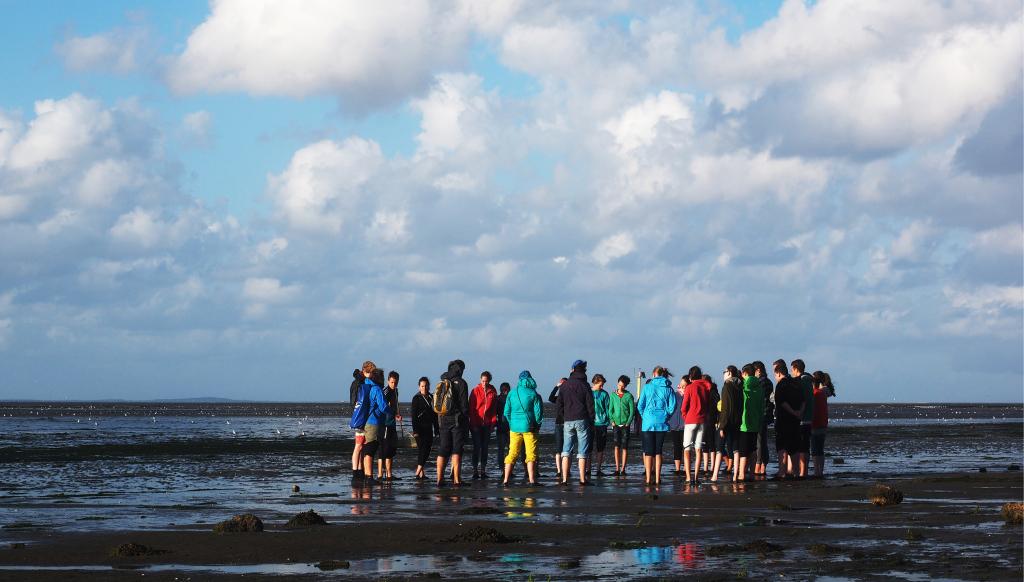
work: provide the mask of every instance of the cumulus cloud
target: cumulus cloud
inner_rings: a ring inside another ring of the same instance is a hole
[[[124,74],[135,72],[152,58],[148,30],[141,27],[120,28],[92,36],[73,36],[56,45],[55,51],[62,60],[66,68],[74,72],[100,71]]]
[[[336,95],[347,104],[362,110],[393,104],[425,88],[434,73],[456,63],[468,38],[468,21],[455,4],[423,0],[364,3],[319,0],[303,4],[303,10],[295,10],[293,4],[278,0],[228,0],[212,3],[209,17],[191,32],[183,52],[173,58],[166,74],[171,87],[182,93],[238,91],[258,95],[301,97],[311,95]]]

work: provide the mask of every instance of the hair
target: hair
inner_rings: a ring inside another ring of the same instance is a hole
[[[790,365],[797,370],[802,375],[805,371],[805,362],[801,359],[794,359]]]
[[[831,379],[830,374],[826,372],[822,372],[824,382],[822,383],[825,388],[828,397],[833,397],[836,395],[834,386]]]
[[[702,379],[712,384],[714,384],[710,375],[706,374],[705,373],[702,377]]]
[[[780,359],[775,360],[773,363],[773,370],[775,366],[781,366],[785,368],[787,367],[786,361],[785,360],[780,358]]]
[[[381,386],[385,385],[384,377],[384,373],[382,369],[378,368],[374,368],[371,373],[371,380],[375,383]]]
[[[745,364],[742,368],[742,372],[748,375],[749,376],[754,376],[755,370],[753,364]]]
[[[400,379],[400,374],[396,371],[390,371],[387,377],[389,381],[393,378],[397,381]]]
[[[731,364],[726,367],[726,371],[730,373],[733,378],[737,378],[740,377],[740,372],[738,368],[734,365]]]
[[[688,375],[690,379],[696,380],[702,378],[703,374],[701,368],[695,365],[690,368]]]
[[[812,379],[812,386],[816,388],[822,387],[824,384],[824,374],[821,370],[813,372],[811,375]]]
[[[482,378],[486,377],[488,384],[493,378],[492,374],[489,371],[485,371],[481,373],[481,378]]]
[[[499,387],[499,391],[503,392],[512,390],[511,389],[511,385],[507,382],[502,382]]]
[[[592,379],[592,383],[601,383],[603,384],[607,382],[606,378],[602,375],[602,374],[598,373],[593,375]]]
[[[430,381],[428,377],[424,376],[419,378],[417,385],[420,383],[426,382],[429,389],[430,384]]]
[[[786,377],[789,375],[788,370],[784,364],[775,363],[773,366],[773,373]]]
[[[652,376],[659,377],[664,377],[669,378],[673,377],[672,372],[668,369],[664,367],[659,365],[654,368],[652,372]]]
[[[560,378],[559,383],[563,383],[567,381],[569,379],[565,377],[561,377],[563,378]]]
[[[372,361],[368,360],[363,363],[361,368],[361,372],[365,374],[370,373],[377,369],[376,364]]]
[[[753,366],[755,367],[755,371],[759,371],[762,375],[766,376],[767,374],[765,367],[765,365],[762,361],[758,360],[753,362]]]
[[[625,386],[629,385],[631,380],[630,380],[629,376],[625,375],[620,375],[617,381],[621,383]]]

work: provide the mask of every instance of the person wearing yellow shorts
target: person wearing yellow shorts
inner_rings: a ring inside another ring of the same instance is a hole
[[[512,468],[519,458],[521,450],[525,449],[525,458],[529,483],[534,486],[539,485],[536,478],[537,445],[540,426],[543,417],[542,400],[536,392],[537,384],[528,370],[520,373],[517,386],[510,392],[505,400],[504,415],[508,420],[510,431],[509,453],[504,460],[504,474],[503,485],[508,487]]]

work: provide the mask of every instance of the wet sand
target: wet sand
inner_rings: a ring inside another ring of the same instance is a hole
[[[1022,527],[1004,525],[999,508],[1005,501],[1022,501],[1022,473],[992,469],[985,473],[914,474],[883,479],[903,490],[906,499],[899,505],[875,508],[867,500],[868,487],[879,479],[849,475],[821,480],[687,486],[672,476],[658,489],[645,490],[636,474],[624,478],[604,477],[596,487],[499,487],[494,480],[456,489],[403,480],[390,485],[356,489],[337,475],[338,509],[354,515],[340,523],[303,530],[285,530],[283,519],[267,520],[264,533],[213,534],[210,524],[181,525],[165,530],[70,532],[7,528],[0,551],[0,580],[189,580],[241,574],[253,579],[310,578],[381,578],[536,579],[671,579],[689,575],[702,579],[883,579],[1021,580]],[[477,526],[494,529],[512,540],[504,543],[446,541]],[[162,553],[132,558],[111,558],[111,550],[128,541],[143,544]],[[296,498],[296,513],[306,509]]]

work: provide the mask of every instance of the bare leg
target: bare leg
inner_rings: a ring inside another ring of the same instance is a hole
[[[693,474],[693,478],[694,482],[698,481],[699,467],[699,460],[704,458],[702,454],[701,449],[697,448],[695,454],[695,460]]]
[[[814,475],[819,478],[823,476],[824,466],[824,455],[817,455],[813,457],[814,467]]]
[[[556,472],[556,477],[559,482],[563,480],[561,473],[561,458],[562,456],[560,452],[555,454],[554,456]]]
[[[373,478],[373,458],[368,455],[364,455],[363,460],[363,466],[364,476],[368,478]]]
[[[650,484],[652,481],[651,476],[652,470],[653,458],[651,455],[643,454],[643,459],[645,475],[645,484]]]
[[[690,467],[691,469],[690,452],[691,452],[689,448],[684,448],[682,452],[682,463],[684,468],[685,474],[685,479],[687,483],[691,483],[691,478]],[[676,461],[676,470],[679,471],[680,461]]]
[[[563,483],[567,483],[569,474],[569,467],[570,463],[568,455],[561,455],[561,476],[560,481]]]
[[[799,477],[806,477],[807,473],[807,469],[808,455],[805,453],[798,453],[799,473]]]
[[[711,479],[712,482],[717,482],[718,478],[718,475],[721,463],[721,453],[716,451],[716,452],[710,455],[713,457],[713,473]]]
[[[393,475],[392,476],[393,459],[385,459],[384,465],[386,477],[390,479]]]
[[[745,481],[746,477],[746,473],[748,457],[746,456],[740,456],[737,462],[738,468],[738,476],[737,481]]]
[[[580,483],[585,482],[589,480],[589,455],[585,457],[579,458],[578,463]]]
[[[461,484],[461,455],[457,454],[452,455],[453,482],[457,484]]]
[[[603,470],[604,452],[598,452],[597,455],[597,472],[601,474]]]
[[[620,471],[624,475],[627,467],[628,449],[624,448],[622,450],[622,467]]]
[[[737,450],[735,453],[734,451],[733,466],[733,481],[738,481],[740,476],[739,473],[739,468],[740,454]]]
[[[655,484],[660,485],[660,478],[663,461],[662,455],[659,454],[654,456],[654,476]]]
[[[447,457],[438,456],[436,461],[437,479],[437,484],[439,485],[443,483],[447,462]]]
[[[360,443],[356,443],[353,450],[352,459],[352,468],[354,472],[361,468],[361,456],[363,445]]]
[[[526,470],[528,477],[528,479],[531,484],[535,484],[537,482],[536,477],[536,464],[535,460],[530,462],[526,463]]]
[[[508,484],[511,476],[512,469],[513,463],[505,463],[504,468],[503,484]]]

